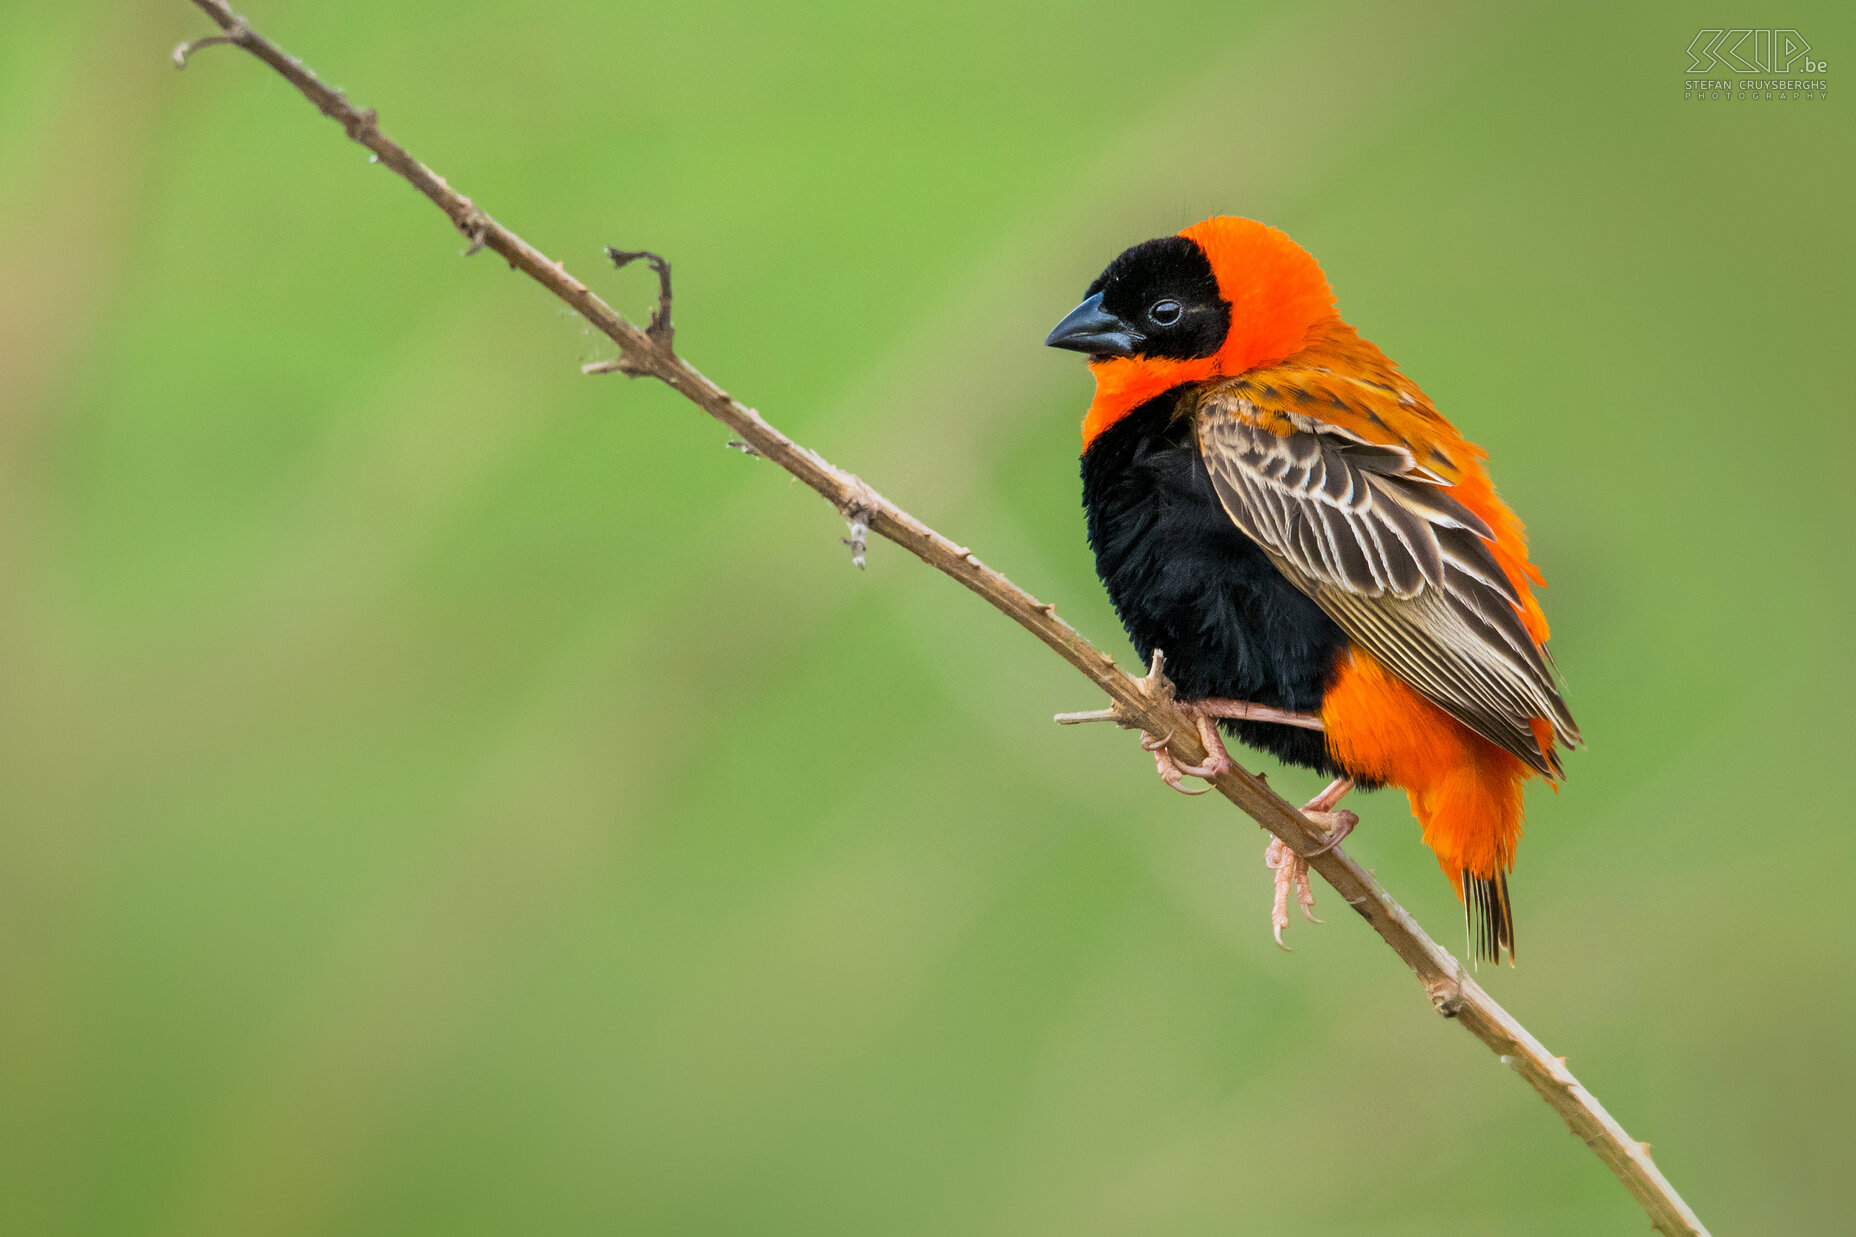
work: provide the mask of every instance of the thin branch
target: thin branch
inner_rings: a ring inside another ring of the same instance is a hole
[[[356,107],[297,60],[253,29],[222,0],[193,0],[225,33],[177,48],[175,62],[216,41],[236,45],[265,62],[388,167],[437,205],[470,243],[469,253],[487,247],[524,272],[615,343],[620,361],[586,368],[655,377],[728,426],[735,436],[730,445],[779,465],[833,504],[852,526],[852,549],[861,556],[863,534],[873,531],[960,582],[1030,632],[1109,696],[1115,705],[1106,717],[1160,737],[1179,761],[1197,765],[1207,757],[1193,721],[1176,707],[1164,679],[1133,678],[1056,616],[1054,605],[1041,603],[959,546],[881,496],[861,479],[789,438],[675,354],[670,345],[668,268],[656,259],[661,282],[659,310],[646,330],[633,325],[571,274],[450,187],[446,181],[381,133],[373,110]],[[1653,1164],[1646,1144],[1633,1140],[1571,1072],[1469,976],[1460,962],[1433,941],[1382,887],[1259,777],[1239,767],[1212,780],[1217,791],[1297,853],[1355,909],[1417,976],[1435,1008],[1477,1037],[1536,1090],[1636,1198],[1657,1230],[1672,1237],[1706,1237],[1706,1230]]]

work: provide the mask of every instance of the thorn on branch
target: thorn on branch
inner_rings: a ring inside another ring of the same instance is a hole
[[[1158,702],[1170,704],[1175,700],[1175,688],[1164,672],[1165,656],[1162,650],[1156,648],[1151,656],[1148,674],[1137,680],[1143,694]]]
[[[349,114],[338,116],[348,137],[358,143],[368,144],[368,139],[378,136],[377,112],[371,106],[354,110]]]
[[[725,444],[726,448],[737,450],[746,456],[753,458],[764,458],[761,452],[748,442],[738,439],[731,439]]]
[[[219,45],[234,45],[245,46],[251,30],[242,16],[236,19],[235,24],[223,33],[205,37],[177,45],[172,53],[172,60],[177,70],[184,69],[193,54],[208,47]]]
[[[1425,983],[1426,992],[1438,1012],[1446,1018],[1455,1018],[1461,1011],[1464,1005],[1464,996],[1460,981],[1457,977],[1439,977]]]
[[[608,246],[605,250],[615,269],[621,269],[637,260],[645,260],[657,273],[660,285],[658,306],[651,316],[645,332],[648,338],[666,353],[671,352],[674,332],[671,319],[672,307],[672,289],[670,265],[663,257],[649,251],[626,251]]]

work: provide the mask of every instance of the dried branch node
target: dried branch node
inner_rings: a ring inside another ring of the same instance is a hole
[[[481,251],[487,243],[489,228],[492,222],[489,216],[472,202],[464,217],[457,225],[460,232],[471,242],[461,256],[470,257]]]
[[[1455,1018],[1464,1007],[1465,998],[1460,979],[1455,976],[1428,978],[1424,984],[1427,995],[1438,1012],[1445,1018]]]
[[[369,144],[369,139],[377,137],[379,133],[376,110],[370,107],[363,107],[338,117],[348,137],[360,144]]]

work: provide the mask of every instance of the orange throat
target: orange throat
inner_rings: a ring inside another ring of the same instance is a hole
[[[1082,426],[1083,443],[1085,451],[1096,437],[1142,404],[1180,385],[1201,381],[1218,375],[1216,356],[1189,361],[1139,357],[1127,358],[1108,358],[1092,361],[1090,367],[1096,381],[1096,391]]]

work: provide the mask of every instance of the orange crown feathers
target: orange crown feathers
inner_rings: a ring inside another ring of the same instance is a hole
[[[1234,376],[1287,358],[1304,347],[1312,327],[1335,314],[1333,292],[1316,260],[1284,232],[1252,220],[1219,215],[1181,231],[1180,235],[1197,243],[1209,259],[1222,297],[1232,305],[1230,331],[1216,356],[1218,376]]]

